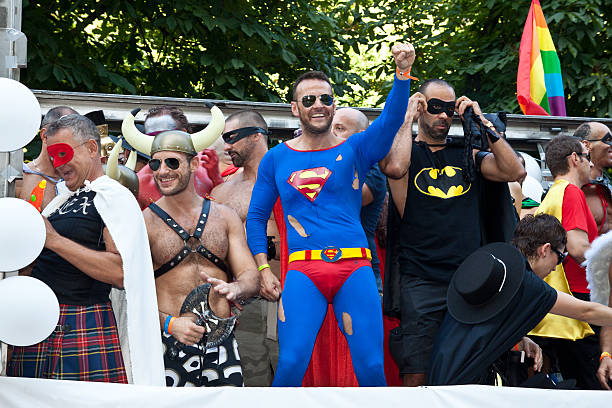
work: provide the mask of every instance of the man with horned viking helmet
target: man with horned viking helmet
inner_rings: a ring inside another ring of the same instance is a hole
[[[207,128],[193,135],[177,130],[165,131],[152,137],[133,131],[133,115],[127,117],[122,127],[124,136],[133,147],[151,156],[149,166],[162,197],[144,211],[155,272],[159,317],[164,347],[164,360],[167,386],[216,386],[229,385],[242,386],[243,382],[237,344],[232,333],[235,316],[229,315],[236,310],[229,304],[252,297],[259,292],[259,281],[255,264],[248,250],[241,220],[232,209],[197,195],[193,180],[194,174],[200,164],[197,153],[217,139],[224,127],[223,113],[216,107],[211,108],[212,119]]]
[[[164,105],[151,108],[147,113],[144,125],[144,132],[150,136],[154,136],[164,131],[171,130],[178,130],[186,132],[190,131],[190,126],[185,115],[182,110],[175,106]],[[212,149],[208,148],[197,153],[200,162],[200,166],[194,175],[193,180],[197,193],[201,196],[205,196],[217,185],[223,182],[218,167],[218,158],[216,152]],[[162,196],[154,181],[154,177],[150,168],[147,165],[137,172],[140,183],[138,200],[142,209],[146,208],[151,202],[154,202]],[[137,130],[133,125],[131,130]],[[219,143],[218,140],[212,143]]]

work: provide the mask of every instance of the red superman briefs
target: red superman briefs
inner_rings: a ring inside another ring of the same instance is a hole
[[[330,263],[323,261],[294,261],[289,264],[289,269],[295,269],[300,271],[310,278],[310,279],[323,295],[329,303],[332,303],[334,297],[340,289],[346,280],[353,272],[361,267],[366,266],[372,267],[370,261],[366,259],[343,259],[334,263]]]

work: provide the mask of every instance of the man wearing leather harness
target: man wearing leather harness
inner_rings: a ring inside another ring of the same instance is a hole
[[[230,303],[245,299],[259,293],[259,280],[254,261],[247,247],[243,225],[235,212],[229,208],[198,196],[192,178],[200,163],[196,153],[216,138],[223,128],[223,116],[217,108],[213,108],[213,116],[205,142],[192,137],[188,133],[176,130],[159,133],[150,144],[151,160],[149,164],[162,197],[144,211],[153,260],[163,346],[167,386],[217,386],[228,385],[241,386],[243,382],[237,344],[231,332],[232,325],[227,327],[227,332],[212,348],[207,338],[215,333],[206,333],[205,327],[223,323],[223,319],[230,316]],[[207,303],[215,317],[215,321],[207,321],[188,311],[187,304]],[[124,128],[125,137],[134,147],[139,146],[137,139],[144,136],[136,130],[127,135]],[[212,285],[212,289],[204,299],[198,297],[207,283]]]

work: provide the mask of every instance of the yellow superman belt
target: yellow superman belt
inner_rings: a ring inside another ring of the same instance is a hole
[[[352,259],[356,258],[372,260],[371,251],[367,248],[349,248],[327,247],[321,250],[309,250],[297,251],[290,254],[289,259],[289,263],[296,261],[322,260],[326,262],[336,262],[342,259]]]

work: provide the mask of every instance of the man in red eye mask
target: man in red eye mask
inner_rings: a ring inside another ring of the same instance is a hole
[[[49,126],[46,133],[47,149],[50,161],[60,177],[64,179],[69,191],[59,194],[46,207],[42,213],[46,227],[45,247],[33,265],[31,276],[45,282],[54,292],[60,304],[60,317],[55,329],[48,338],[37,344],[26,347],[15,347],[7,369],[8,376],[126,383],[129,379],[136,384],[151,385],[164,385],[163,364],[160,356],[162,347],[157,332],[157,308],[151,258],[143,216],[132,193],[116,181],[104,175],[100,158],[100,138],[96,126],[85,116],[72,114],[60,118]],[[126,305],[122,312],[137,319],[127,320],[125,336],[129,341],[129,352],[120,342],[113,310],[109,298],[112,287],[125,288]]]
[[[17,185],[16,197],[32,203],[41,212],[46,206],[58,193],[58,188],[61,188],[61,178],[52,164],[49,156],[47,152],[47,129],[49,125],[65,115],[78,113],[71,108],[66,106],[59,106],[49,110],[42,120],[41,126],[39,134],[42,142],[41,150],[39,156],[29,163],[23,165],[23,178],[20,184]]]
[[[144,133],[153,136],[167,130],[178,130],[186,132],[190,132],[190,126],[182,110],[175,106],[161,106],[150,109],[147,114],[144,124]],[[203,197],[207,195],[217,185],[223,182],[218,167],[218,158],[216,152],[212,149],[206,149],[198,153],[200,164],[195,174],[194,181],[194,185],[198,194]],[[138,200],[142,210],[152,203],[163,197],[153,179],[153,173],[148,166],[144,166],[137,174],[140,181]]]

